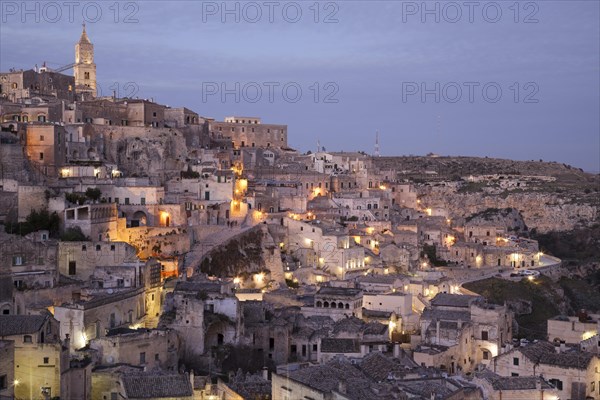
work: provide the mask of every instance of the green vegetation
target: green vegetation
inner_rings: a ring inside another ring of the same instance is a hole
[[[541,339],[545,338],[547,330],[546,320],[559,314],[559,310],[557,306],[562,300],[560,293],[560,288],[547,277],[542,275],[531,281],[525,278],[519,282],[515,282],[496,278],[490,278],[465,284],[464,287],[483,296],[492,303],[497,304],[504,304],[505,301],[518,300],[523,300],[531,302],[532,306],[532,313],[524,315],[516,316],[519,327],[518,336],[530,339]]]
[[[71,193],[65,193],[65,197],[68,202],[75,204],[83,205],[87,199],[86,195],[82,193],[73,192]]]
[[[96,188],[88,188],[85,193],[85,196],[91,200],[94,201],[98,201],[100,198],[102,193],[100,189]]]
[[[478,217],[479,217],[485,220],[491,220],[491,218],[499,214],[503,216],[507,216],[509,214],[513,211],[513,209],[509,207],[509,208],[500,209],[496,208],[487,208],[487,209],[477,213],[473,214],[470,216],[466,218],[466,222],[468,222]]]
[[[200,177],[200,173],[197,172],[192,170],[190,166],[187,167],[189,168],[185,171],[181,171],[181,178],[184,179],[196,179]]]
[[[538,240],[541,250],[564,260],[573,260],[577,262],[600,260],[600,224],[596,224],[588,228],[580,228],[565,232],[551,232],[543,234],[532,235],[534,240]]]
[[[24,236],[30,233],[41,230],[48,230],[51,237],[58,237],[60,218],[56,212],[50,213],[46,208],[40,211],[34,210],[26,217],[26,222],[9,223],[11,222],[5,224],[5,232],[12,234],[18,234]]]
[[[71,242],[78,241],[89,241],[90,239],[85,236],[82,231],[80,227],[76,226],[76,227],[69,228],[61,235],[60,240],[63,241]]]
[[[475,193],[482,192],[483,188],[487,186],[487,182],[467,182],[460,186],[460,187],[457,191],[457,193]]]
[[[597,271],[585,279],[581,278],[577,279],[562,277],[558,283],[563,289],[566,295],[571,301],[571,305],[574,311],[584,309],[595,313],[596,312],[600,311],[600,270],[595,270]]]

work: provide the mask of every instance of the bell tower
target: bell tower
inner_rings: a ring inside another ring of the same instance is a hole
[[[79,41],[75,46],[75,63],[74,67],[75,89],[76,93],[81,96],[82,99],[87,99],[95,97],[97,88],[96,81],[96,65],[94,62],[94,47],[87,35],[85,25],[83,23],[83,30]]]

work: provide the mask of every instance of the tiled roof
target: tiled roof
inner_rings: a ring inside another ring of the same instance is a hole
[[[333,328],[333,333],[336,334],[342,332],[355,333],[359,333],[363,328],[365,324],[362,320],[355,317],[351,317],[349,318],[344,318],[336,322]]]
[[[376,310],[371,310],[364,308],[363,307],[362,312],[363,317],[371,318],[375,318],[388,319],[391,317],[392,313],[393,312]]]
[[[381,335],[385,333],[387,329],[387,325],[376,322],[371,322],[366,324],[363,330],[364,335],[365,334],[372,335]]]
[[[318,290],[317,295],[325,296],[342,297],[350,297],[354,298],[363,292],[359,289],[350,288],[334,287],[322,287]]]
[[[203,282],[185,281],[181,281],[176,284],[175,291],[196,292],[204,291],[207,292],[215,292],[220,293],[222,284],[218,282]]]
[[[378,382],[382,381],[387,378],[394,369],[396,367],[396,363],[391,359],[379,352],[373,352],[365,356],[360,364],[360,369],[368,376],[372,379]]]
[[[460,320],[466,322],[471,320],[471,316],[469,311],[457,311],[443,310],[429,309],[425,309],[422,314],[421,317],[422,320],[429,320],[436,321],[434,320],[447,321],[456,321]]]
[[[359,276],[357,279],[358,282],[363,283],[373,283],[388,284],[392,284],[398,280],[400,280],[407,277],[400,275],[382,275],[378,274],[380,275],[375,275]]]
[[[531,344],[523,345],[514,348],[508,352],[498,356],[501,357],[518,351],[534,363],[556,366],[566,368],[583,369],[587,369],[592,359],[597,356],[592,353],[585,352],[574,349],[567,349],[557,353],[554,344],[544,341],[540,341]]]
[[[362,386],[368,388],[371,382],[364,374],[353,365],[346,361],[332,360],[326,364],[307,368],[300,369],[291,373],[290,378],[321,392],[327,393],[339,390],[339,381],[344,380],[348,383],[348,393],[357,394],[352,390],[354,389],[351,385],[357,384]],[[351,396],[350,399],[361,399],[357,396]],[[376,396],[366,397],[371,400]]]
[[[253,399],[257,398],[270,397],[271,393],[271,382],[263,378],[260,373],[254,374],[247,373],[245,374],[239,370],[233,378],[227,385],[230,388],[245,399]]]
[[[186,375],[172,374],[124,374],[122,377],[125,391],[128,397],[141,399],[150,398],[154,398],[185,397],[194,395],[190,380]]]
[[[456,294],[438,293],[431,301],[431,305],[435,307],[436,306],[457,307],[464,308],[468,308],[472,301],[481,297],[480,296],[460,295]]]
[[[321,353],[337,353],[341,354],[350,353],[360,353],[360,342],[356,339],[327,338],[321,339]]]
[[[41,329],[48,316],[40,315],[0,315],[0,337],[7,336],[35,333]]]

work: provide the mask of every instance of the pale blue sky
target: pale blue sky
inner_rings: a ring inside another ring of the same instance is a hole
[[[98,77],[103,91],[115,83],[137,82],[140,96],[173,106],[186,106],[205,116],[221,119],[228,115],[262,116],[264,122],[289,124],[289,145],[300,150],[314,150],[317,139],[330,150],[373,150],[375,131],[379,130],[382,155],[424,154],[471,155],[566,162],[589,171],[600,171],[600,9],[598,1],[520,1],[518,22],[514,22],[514,1],[497,1],[502,14],[497,23],[486,22],[496,15],[490,5],[484,17],[482,8],[491,2],[477,3],[471,24],[466,6],[461,6],[462,16],[455,24],[446,21],[456,16],[448,2],[427,1],[428,7],[440,6],[440,23],[435,22],[432,15],[408,14],[412,6],[422,7],[423,2],[379,1],[320,2],[319,23],[314,23],[314,1],[277,2],[273,23],[268,22],[268,9],[262,1],[256,2],[263,13],[260,23],[249,23],[241,12],[239,24],[229,14],[224,24],[221,20],[223,2],[159,1],[121,2],[117,24],[112,1],[98,3],[103,15],[97,23],[88,23],[88,33],[95,46]],[[3,2],[0,26],[0,70],[32,67],[46,60],[52,68],[72,62],[81,27],[84,1],[75,10],[73,23],[69,21],[67,8],[62,8],[62,17],[52,24],[55,15],[48,2],[39,3],[39,23],[21,9],[21,2]],[[296,104],[285,100],[279,87],[271,104],[264,89],[261,100],[253,104],[243,97],[236,103],[232,94],[223,101],[219,95],[208,96],[203,102],[202,86],[212,82],[233,87],[234,83],[297,82],[304,94]],[[429,87],[454,81],[464,88],[461,99],[455,104],[442,97],[438,104],[430,94],[423,103],[419,95],[408,96],[403,103],[403,82],[425,83]],[[491,104],[482,97],[481,87],[493,81],[502,89],[502,99]],[[334,82],[339,91],[334,96],[338,103],[324,103],[326,82]],[[292,18],[295,3],[303,10],[299,23],[290,23],[283,18]],[[464,82],[479,82],[471,104]],[[525,96],[537,87],[536,103],[524,103]],[[247,3],[228,2],[227,7],[251,10]],[[314,101],[313,82],[320,83],[319,102]],[[338,23],[323,23],[323,19],[333,11]],[[123,23],[124,18],[133,11],[138,23]],[[515,82],[519,83],[519,102],[514,102]],[[530,14],[538,23],[523,23]],[[218,7],[215,16],[202,13]],[[534,82],[536,86],[525,87],[526,82]],[[284,4],[290,13],[283,15]]]

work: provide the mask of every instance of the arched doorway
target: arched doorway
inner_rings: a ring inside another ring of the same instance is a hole
[[[147,216],[145,212],[141,211],[136,211],[133,215],[131,222],[131,227],[147,226]]]

